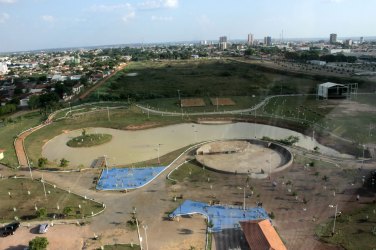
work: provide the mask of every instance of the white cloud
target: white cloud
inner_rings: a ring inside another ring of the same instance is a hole
[[[174,20],[173,19],[173,17],[169,16],[153,16],[155,15],[151,16],[151,20],[154,21],[166,21],[166,22]]]
[[[164,6],[168,8],[174,8],[178,7],[178,0],[164,0],[163,3],[164,1]]]
[[[138,8],[146,10],[158,9],[163,8],[174,8],[178,7],[178,0],[150,0],[143,2],[138,5]]]
[[[95,12],[111,12],[116,10],[127,9],[132,9],[132,8],[131,4],[127,3],[123,3],[125,4],[98,4],[92,5],[89,9],[90,11]]]
[[[41,19],[46,22],[51,22],[51,23],[55,21],[55,18],[53,16],[49,15],[44,15],[40,17],[42,18]]]
[[[324,0],[324,3],[334,3],[338,4],[344,2],[344,0]]]
[[[16,0],[0,0],[0,3],[11,4],[15,3],[18,1]]]
[[[122,20],[125,22],[127,22],[134,18],[135,18],[136,15],[135,10],[134,12],[133,10],[129,12],[122,17]]]
[[[0,23],[5,23],[10,17],[11,16],[7,13],[0,13]]]

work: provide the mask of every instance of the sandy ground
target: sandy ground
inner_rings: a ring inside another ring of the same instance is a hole
[[[15,250],[23,250],[27,245],[28,247],[28,242],[36,237],[47,237],[49,242],[48,249],[63,250],[82,249],[85,240],[90,237],[93,237],[93,234],[88,226],[64,225],[55,225],[52,227],[50,227],[47,233],[42,235],[37,233],[37,225],[28,227],[22,227],[16,231],[15,235],[6,237],[6,238],[0,240],[0,249]]]
[[[273,171],[281,164],[282,160],[281,155],[275,151],[265,147],[248,143],[247,142],[247,147],[242,151],[229,154],[197,155],[196,158],[198,161],[207,166],[220,171],[234,172],[241,173],[260,173],[262,168],[267,174],[269,171]]]
[[[321,153],[339,156],[340,154],[336,151],[320,144],[311,138],[291,130],[265,125],[245,123],[237,123],[233,124],[210,125],[194,124],[182,124],[136,131],[127,131],[103,128],[92,128],[88,129],[87,133],[102,133],[111,134],[113,137],[112,141],[106,144],[89,148],[70,148],[65,143],[72,138],[80,135],[81,130],[77,130],[62,134],[54,138],[45,144],[43,148],[42,155],[53,162],[58,162],[62,157],[70,161],[71,166],[78,166],[81,164],[85,166],[90,166],[94,160],[106,154],[111,165],[124,165],[157,158],[158,154],[163,155],[188,145],[203,141],[221,139],[238,139],[254,137],[260,138],[267,136],[277,139],[283,139],[291,135],[300,137],[300,139],[297,145],[310,150],[318,146]],[[157,144],[161,144],[159,148]]]

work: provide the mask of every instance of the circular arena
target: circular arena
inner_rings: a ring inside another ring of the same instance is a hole
[[[245,174],[250,175],[255,178],[266,178],[271,173],[283,170],[292,164],[293,158],[289,150],[275,143],[258,140],[226,140],[224,141],[218,141],[205,144],[196,150],[196,160],[202,165],[214,171],[224,173],[228,173]]]

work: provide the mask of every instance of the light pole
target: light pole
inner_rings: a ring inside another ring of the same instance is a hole
[[[158,164],[160,164],[160,146],[163,144],[158,144]]]
[[[330,208],[335,208],[334,221],[332,231],[332,237],[334,234],[335,230],[335,226],[336,220],[338,209],[338,204],[334,205],[329,205]]]
[[[141,250],[143,249],[142,244],[142,238],[140,234],[139,227],[139,225],[137,217],[136,218],[136,223],[138,235],[139,239],[140,247]]]
[[[362,164],[362,168],[363,168],[365,156],[365,146],[363,143],[363,155]]]
[[[107,177],[108,175],[108,168],[107,159],[107,155],[104,155],[104,159],[107,172]]]
[[[178,91],[179,102],[181,99],[180,94],[180,90],[178,88],[177,93]]]
[[[143,225],[143,227],[145,234],[146,249],[147,250],[148,250],[148,245],[147,232],[148,226],[147,225]]]
[[[30,174],[31,180],[33,180],[32,172],[30,164],[31,166],[32,162],[31,161],[28,165]]]
[[[243,210],[243,211],[247,210],[245,208],[246,204],[245,206],[245,191],[246,187],[244,186],[242,189],[242,187],[238,187],[238,189],[241,189],[239,190],[243,189]]]

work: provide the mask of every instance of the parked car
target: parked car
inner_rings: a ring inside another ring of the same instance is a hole
[[[49,227],[49,224],[47,223],[45,224],[40,224],[39,227],[38,232],[41,234],[43,234],[47,232]]]
[[[1,227],[0,230],[0,235],[1,237],[5,237],[10,235],[14,235],[15,231],[19,228],[20,224],[19,222],[14,222],[12,223],[11,223],[5,226],[6,227]]]

